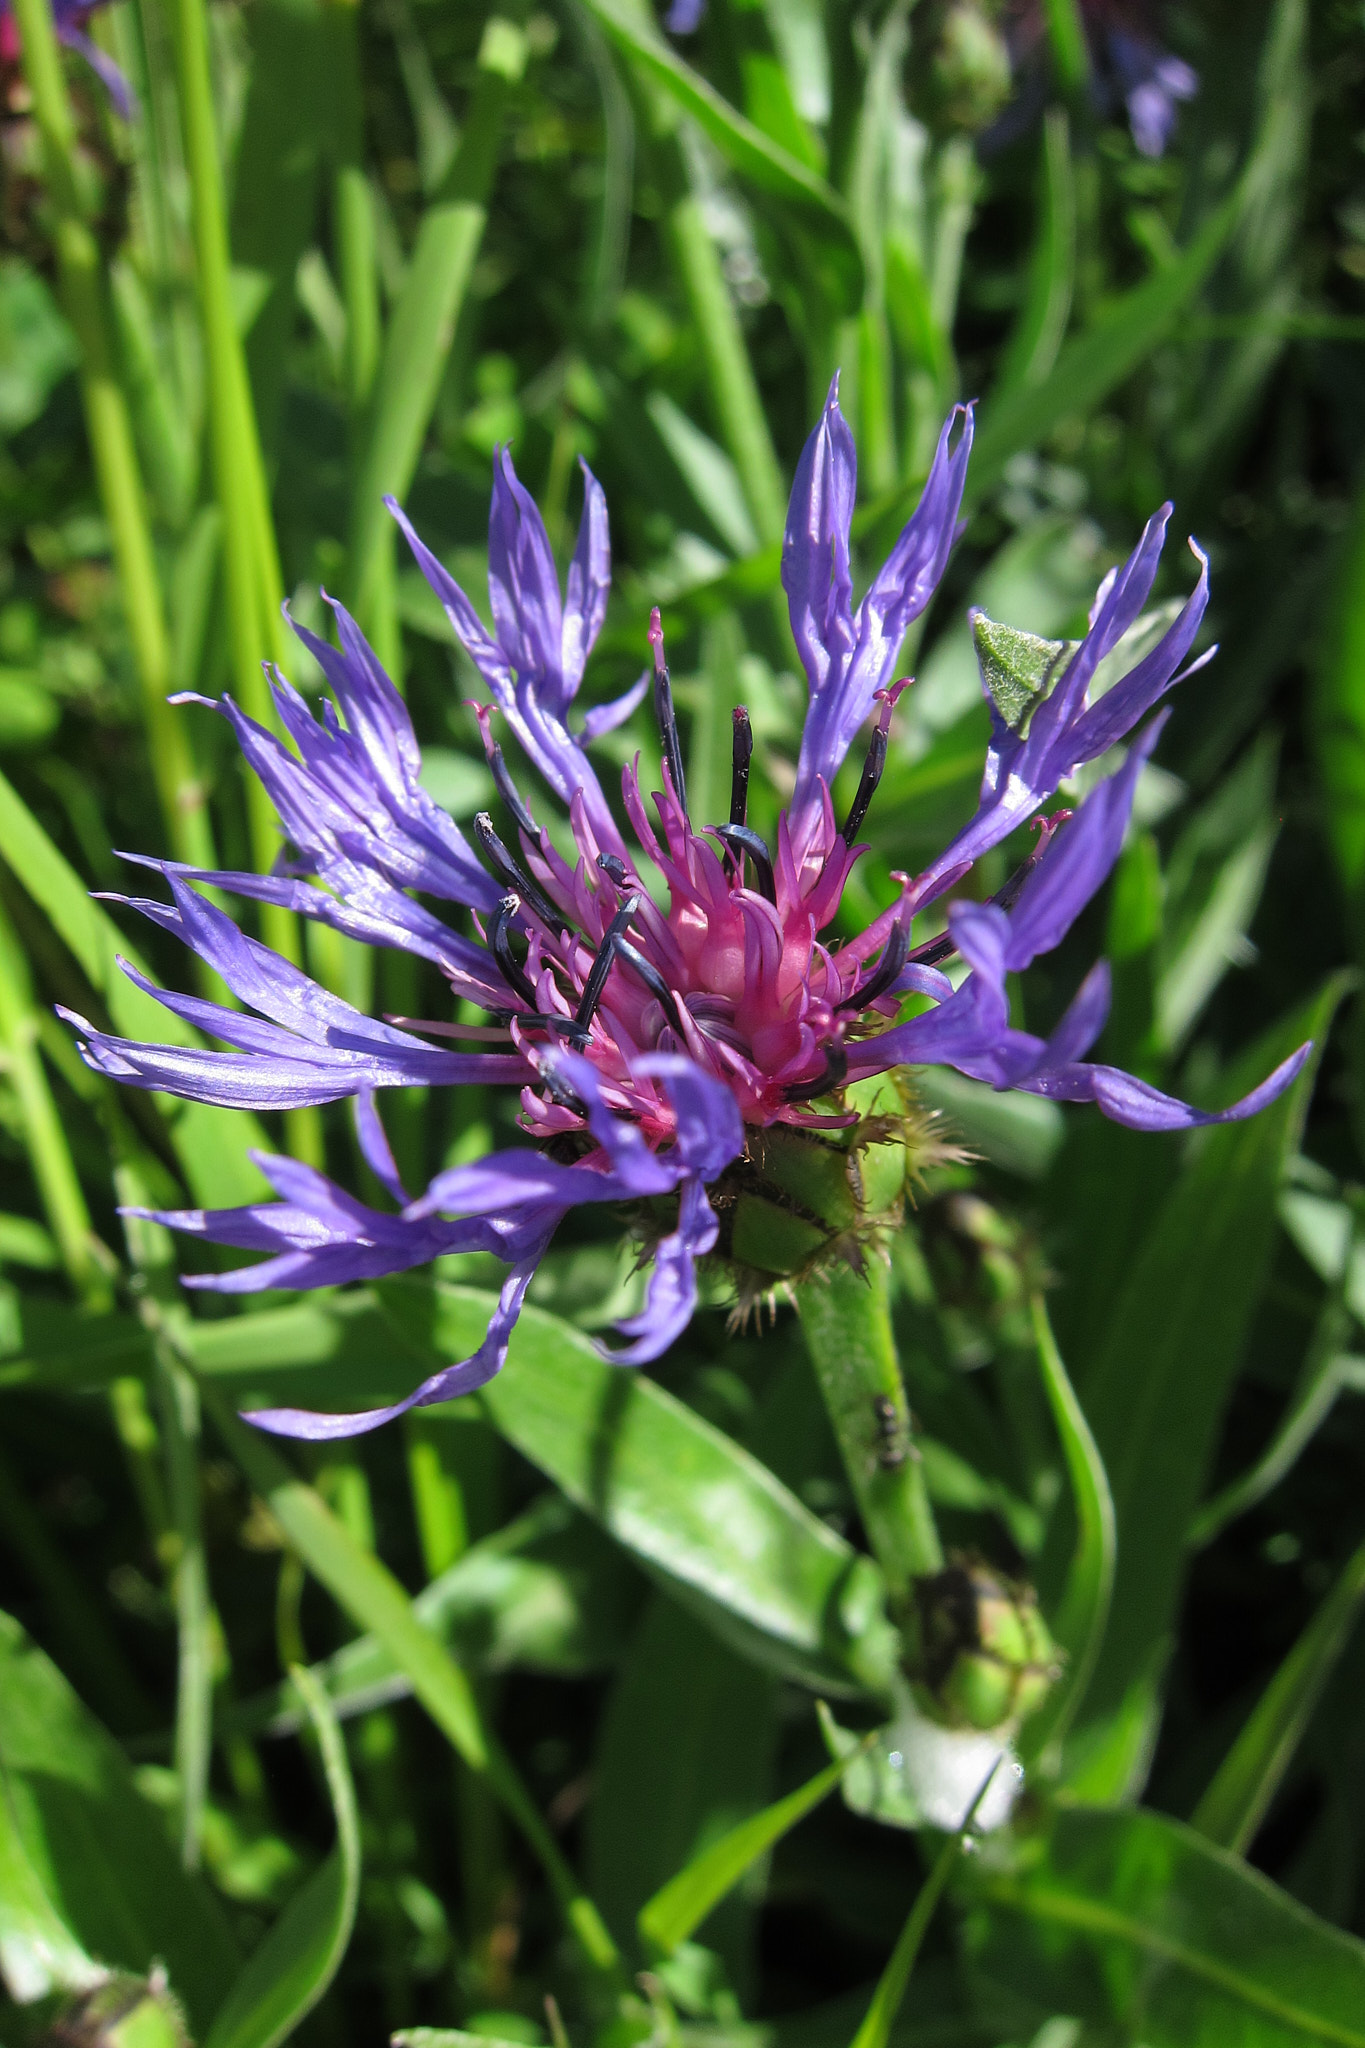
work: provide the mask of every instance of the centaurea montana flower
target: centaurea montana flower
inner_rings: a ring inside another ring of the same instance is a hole
[[[133,118],[136,105],[134,95],[121,69],[86,32],[90,17],[106,0],[51,0],[54,27],[58,41],[84,58],[100,79],[120,115],[126,120]],[[21,44],[11,0],[0,0],[0,61],[13,64],[21,59]]]
[[[1248,1117],[1288,1086],[1309,1052],[1304,1046],[1231,1110],[1206,1116],[1115,1068],[1085,1060],[1108,1012],[1108,970],[1097,966],[1047,1041],[1011,1026],[1004,980],[1059,943],[1114,865],[1159,716],[1074,813],[1046,820],[1030,859],[990,902],[952,902],[944,933],[912,947],[911,921],[1040,808],[1057,785],[1122,740],[1182,676],[1207,602],[1207,570],[1160,643],[1093,703],[1088,688],[1149,598],[1170,506],[1153,517],[1130,559],[1101,585],[1085,636],[1025,722],[997,709],[978,811],[947,847],[859,936],[838,943],[830,934],[885,759],[898,648],[938,586],[956,533],[972,433],[971,408],[958,408],[944,427],[919,506],[856,607],[848,544],[857,483],[854,446],[833,387],[796,470],[781,570],[810,697],[792,799],[769,846],[747,822],[752,728],[736,710],[729,818],[694,827],[657,613],[651,629],[663,786],[647,813],[636,761],[622,773],[624,834],[584,751],[584,741],[626,717],[649,680],[573,729],[570,712],[606,608],[611,559],[604,494],[586,466],[583,520],[563,595],[543,521],[504,450],[495,463],[489,546],[491,636],[465,594],[390,502],[415,557],[524,755],[568,812],[578,859],[563,860],[511,777],[485,706],[478,713],[492,775],[517,832],[513,848],[482,813],[470,841],[420,787],[420,755],[406,707],[345,608],[335,604],[339,649],[296,626],[334,692],[317,717],[278,671],[273,702],[296,753],[226,698],[220,706],[276,807],[290,852],[270,877],[192,870],[159,860],[172,902],[136,902],[219,973],[243,1009],[150,988],[158,1000],[229,1050],[139,1044],[76,1022],[86,1062],[115,1079],[212,1103],[276,1109],[354,1097],[363,1154],[396,1205],[383,1214],[297,1161],[259,1160],[279,1200],[231,1210],[154,1212],[176,1231],[267,1255],[261,1264],[186,1281],[222,1292],[325,1285],[401,1272],[451,1252],[492,1251],[509,1269],[482,1346],[390,1407],[347,1417],[274,1409],[252,1419],[281,1433],[319,1438],[353,1435],[412,1407],[475,1389],[498,1371],[532,1274],[562,1217],[584,1202],[648,1202],[672,1224],[656,1244],[644,1311],[623,1325],[619,1364],[656,1359],[687,1324],[697,1296],[696,1260],[720,1244],[727,1191],[748,1180],[781,1130],[797,1145],[858,1123],[845,1089],[903,1066],[942,1063],[994,1086],[1097,1105],[1119,1123],[1157,1132]],[[199,882],[285,906],[356,937],[420,954],[491,1023],[412,1030],[367,1018],[241,930],[194,886]],[[416,1199],[403,1187],[374,1104],[380,1088],[468,1083],[518,1085],[528,1146],[442,1171]],[[838,824],[830,791],[856,735],[875,713],[870,746],[850,813]],[[460,934],[417,895],[470,911],[475,937]],[[434,1035],[494,1042],[498,1049],[448,1050]],[[956,986],[943,967],[954,954],[968,970]]]

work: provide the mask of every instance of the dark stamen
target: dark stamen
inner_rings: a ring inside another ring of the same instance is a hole
[[[533,838],[538,838],[538,832],[529,810],[514,784],[499,744],[492,741],[488,757],[490,769],[499,795],[520,829]]]
[[[639,896],[631,895],[620,905],[602,938],[583,988],[574,1021],[579,1031],[586,1032],[601,999],[607,978],[615,957],[616,945],[639,906]]]
[[[890,719],[897,699],[908,683],[902,680],[875,694],[882,699],[882,709],[872,735],[855,798],[841,832],[845,845],[850,847],[863,823],[883,773],[887,755]]]
[[[507,927],[510,919],[520,908],[520,898],[514,894],[501,899],[489,923],[489,938],[494,956],[508,986],[534,1013],[536,1006],[536,992],[526,972],[513,956]]]
[[[564,918],[536,883],[532,881],[499,838],[487,813],[481,812],[473,819],[475,835],[490,866],[504,885],[518,894],[529,908],[555,933],[561,935],[569,928]]]
[[[744,826],[747,818],[747,798],[753,747],[753,733],[747,709],[741,705],[733,711],[732,766],[732,784],[729,822],[733,826]]]
[[[794,1085],[783,1090],[783,1099],[789,1103],[811,1100],[836,1091],[843,1085],[847,1073],[848,1059],[844,1048],[836,1043],[825,1047],[826,1066],[824,1074],[813,1082]]]
[[[1015,905],[1027,880],[1042,858],[1055,831],[1072,816],[1071,810],[1061,809],[1049,817],[1032,819],[1031,826],[1039,834],[1034,848],[990,901],[998,907],[1007,911]]]
[[[659,609],[655,606],[650,615],[649,637],[654,658],[654,706],[661,737],[663,757],[667,765],[673,788],[679,807],[686,819],[687,807],[680,740],[668,669],[664,661],[663,636]]]
[[[620,888],[624,888],[628,882],[629,874],[625,862],[617,855],[610,853],[599,853],[596,857],[596,865]]]
[[[835,1005],[836,1010],[866,1008],[890,989],[905,965],[909,947],[908,933],[904,925],[897,923],[892,929],[878,966],[868,980]]]
[[[771,904],[776,904],[775,882],[771,858],[764,842],[756,831],[744,825],[728,824],[708,828],[730,848],[737,851],[740,856],[747,854],[754,862],[760,891]]]
[[[617,958],[624,965],[628,965],[651,992],[662,1008],[667,1021],[679,1038],[684,1036],[681,1018],[676,1002],[661,973],[634,945],[624,938],[617,938],[615,945]]]
[[[946,931],[935,938],[924,943],[907,956],[910,963],[925,966],[935,966],[953,955],[958,949],[950,932]]]
[[[570,1084],[557,1073],[553,1057],[544,1057],[539,1064],[539,1077],[546,1092],[554,1102],[580,1116],[588,1117],[588,1106]]]

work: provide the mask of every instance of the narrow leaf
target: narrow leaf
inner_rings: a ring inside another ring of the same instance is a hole
[[[1089,329],[1074,336],[1063,348],[1052,371],[1038,383],[1020,385],[1002,393],[985,407],[974,448],[966,495],[975,504],[994,486],[1010,457],[1021,449],[1038,446],[1063,418],[1090,413],[1145,360],[1207,276],[1226,241],[1237,214],[1240,193],[1235,191],[1215,212],[1176,262],[1115,300]]]
[[[584,1894],[506,1754],[483,1725],[470,1682],[432,1632],[423,1625],[401,1585],[375,1554],[354,1538],[311,1486],[298,1479],[278,1451],[259,1433],[242,1425],[216,1391],[204,1395],[218,1428],[254,1488],[271,1509],[302,1561],[355,1623],[375,1634],[410,1679],[414,1694],[471,1769],[485,1776],[539,1857],[590,1965],[609,1976],[616,1971],[616,1951],[594,1907]]]
[[[1179,1823],[1154,1812],[1061,1808],[1011,1871],[964,1866],[964,1893],[991,1911],[977,1926],[973,1961],[997,1981],[1027,1980],[1048,2011],[1078,2012],[1150,2048],[1190,2048],[1191,2043],[1237,2043],[1239,2048],[1303,2048],[1306,2042],[1365,2048],[1365,1944],[1321,1921],[1254,1870]]]
[[[853,2040],[852,2048],[887,2048],[912,1972],[935,1909],[951,1875],[969,1831],[999,1767],[998,1759],[982,1782],[959,1829],[945,1840],[921,1888],[876,1988],[866,2014]]]
[[[667,1955],[688,1938],[741,1879],[744,1873],[836,1788],[848,1768],[875,1740],[875,1732],[800,1787],[739,1824],[671,1879],[642,1908],[637,1920],[642,1938],[653,1949]]]
[[[1077,1527],[1076,1546],[1060,1605],[1052,1621],[1053,1634],[1069,1660],[1062,1677],[1029,1729],[1026,1755],[1036,1755],[1047,1743],[1059,1740],[1080,1707],[1104,1639],[1113,1588],[1117,1542],[1114,1506],[1102,1457],[1061,1358],[1041,1295],[1036,1295],[1032,1305],[1033,1328],[1044,1386],[1062,1445],[1075,1507]]]
[[[70,1968],[76,1946],[103,1964],[143,1976],[160,1960],[198,2038],[207,2028],[239,1966],[235,1946],[215,1900],[200,1882],[181,1868],[157,1812],[136,1792],[123,1751],[80,1702],[62,1674],[9,1616],[0,1615],[0,1766],[6,1823],[71,1940],[65,1951],[53,1949],[52,1971]]]
[[[848,311],[856,305],[861,285],[861,261],[854,233],[841,198],[816,172],[770,138],[729,103],[620,0],[586,0],[589,7],[608,34],[637,69],[698,123],[734,169],[760,191],[798,210],[836,254],[849,294]]]
[[[743,1648],[817,1690],[884,1692],[895,1656],[895,1636],[885,1618],[883,1582],[875,1567],[818,1519],[757,1460],[650,1379],[606,1365],[588,1339],[566,1321],[526,1308],[513,1335],[507,1364],[480,1396],[499,1432],[625,1546]],[[466,1289],[407,1282],[385,1284],[381,1294],[398,1330],[423,1348],[433,1363],[468,1357],[484,1337],[489,1297]]]
[[[128,1037],[186,1045],[203,1043],[195,1031],[129,981],[117,964],[118,954],[144,973],[146,965],[84,885],[10,783],[0,773],[0,856],[35,903],[43,910],[97,993],[103,998],[116,1031]],[[262,1182],[246,1155],[252,1147],[270,1149],[263,1129],[251,1113],[159,1097],[165,1108],[177,1156],[195,1199],[205,1204],[230,1204],[259,1199]]]
[[[278,2048],[323,1996],[339,1968],[351,1935],[358,1900],[361,1865],[359,1816],[344,1743],[324,1690],[311,1673],[298,1667],[291,1674],[318,1739],[336,1827],[336,1843],[331,1855],[292,1901],[253,1954],[215,2018],[204,2048]]]
[[[1295,1754],[1322,1691],[1348,1643],[1365,1596],[1365,1549],[1364,1545],[1353,1554],[1331,1591],[1268,1685],[1196,1808],[1190,1825],[1213,1842],[1242,1854],[1246,1853]]]
[[[1252,1120],[1206,1133],[1131,1256],[1082,1390],[1086,1411],[1109,1476],[1117,1520],[1118,1550],[1111,1620],[1095,1673],[1086,1715],[1114,1711],[1169,1635],[1185,1566],[1186,1544],[1251,1321],[1268,1273],[1284,1164],[1296,1147],[1321,1050],[1345,985],[1338,977],[1249,1051],[1226,1080],[1234,1097],[1305,1039],[1313,1039],[1318,1052],[1285,1097]]]

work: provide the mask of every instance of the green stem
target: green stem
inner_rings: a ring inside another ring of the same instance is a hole
[[[911,1438],[911,1422],[890,1319],[888,1269],[873,1253],[865,1277],[842,1265],[796,1285],[796,1301],[809,1352],[871,1548],[883,1569],[894,1600],[905,1601],[914,1580],[941,1570],[943,1558],[920,1461]]]
[[[477,79],[459,148],[442,190],[425,212],[386,339],[366,441],[356,471],[351,511],[349,578],[352,604],[367,631],[384,605],[392,528],[382,501],[387,494],[402,498],[412,479],[439,388],[455,325],[483,234],[510,88],[520,76],[526,57],[525,35],[514,23],[493,15],[487,22],[479,54]]]
[[[182,1861],[187,1871],[198,1868],[212,1741],[213,1644],[210,1602],[200,1500],[200,1410],[196,1382],[164,1341],[154,1345],[154,1377],[166,1454],[168,1491],[177,1549],[172,1583],[177,1613],[179,1647],[174,1752],[179,1789]]]
[[[109,1278],[98,1257],[89,1214],[62,1124],[38,1050],[39,1023],[34,1009],[28,963],[7,914],[0,907],[0,1058],[17,1102],[24,1140],[43,1208],[57,1245],[69,1281],[89,1308],[106,1308],[110,1301]]]
[[[199,298],[207,359],[210,435],[216,491],[221,511],[234,685],[244,710],[267,727],[275,723],[261,658],[283,658],[282,584],[263,462],[242,346],[233,309],[227,219],[209,64],[207,22],[203,0],[172,0],[171,9],[190,195]],[[255,776],[247,777],[247,801],[253,856],[260,871],[268,873],[280,848],[279,830],[269,796]],[[302,963],[297,921],[282,905],[262,905],[261,930],[267,943],[292,963]],[[316,1110],[295,1110],[286,1119],[291,1149],[312,1164],[323,1163],[321,1123]]]
[[[412,1680],[414,1693],[466,1763],[484,1777],[540,1861],[567,1922],[591,1968],[618,1987],[622,1976],[620,1955],[593,1901],[583,1890],[506,1752],[483,1723],[469,1678],[412,1612],[410,1601],[382,1561],[353,1542],[314,1488],[299,1480],[279,1453],[257,1431],[245,1428],[222,1397],[206,1388],[203,1393],[216,1425],[253,1487],[271,1508],[300,1559],[362,1631],[375,1633]]]
[[[721,439],[736,465],[760,539],[767,544],[782,539],[786,514],[786,489],[736,309],[697,196],[686,190],[672,202],[667,221],[668,238],[679,280],[700,342],[712,407]]]
[[[1090,70],[1089,55],[1079,0],[1044,0],[1044,11],[1051,50],[1059,84],[1064,96],[1077,101],[1084,93],[1089,81]]]
[[[110,530],[138,681],[153,773],[172,848],[177,858],[195,865],[215,865],[205,795],[190,754],[187,728],[165,700],[174,683],[172,659],[141,477],[126,400],[118,378],[109,294],[98,245],[85,217],[77,166],[75,124],[65,84],[48,0],[17,0],[16,11],[27,81],[42,142],[45,173],[55,217],[53,235],[63,302],[80,346],[82,396],[97,482]]]

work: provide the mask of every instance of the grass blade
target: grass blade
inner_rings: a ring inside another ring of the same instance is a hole
[[[425,212],[391,322],[377,379],[367,439],[356,469],[352,494],[349,566],[351,601],[363,623],[369,624],[380,596],[392,528],[382,501],[386,494],[402,498],[410,485],[435,401],[456,321],[483,233],[508,94],[526,64],[525,38],[513,24],[495,16],[487,24],[479,54],[476,86],[466,117],[462,142],[441,194]],[[381,658],[392,658],[393,649],[380,646]]]
[[[40,907],[107,1008],[115,1030],[129,1037],[183,1044],[201,1043],[196,1032],[136,987],[118,967],[119,954],[145,973],[146,964],[97,902],[4,775],[0,773],[0,855],[31,899]],[[165,1108],[172,1142],[188,1187],[205,1207],[259,1199],[262,1181],[246,1155],[252,1147],[271,1148],[258,1120],[249,1113],[157,1097]]]
[[[1033,1327],[1042,1377],[1066,1461],[1076,1513],[1077,1542],[1062,1598],[1052,1623],[1053,1633],[1068,1657],[1066,1670],[1040,1713],[1029,1726],[1025,1760],[1061,1738],[1081,1704],[1104,1639],[1114,1582],[1117,1540],[1115,1511],[1103,1460],[1061,1358],[1042,1297],[1035,1294],[1032,1305]]]
[[[913,1905],[873,1995],[869,2008],[853,2039],[852,2048],[887,2048],[912,1972],[935,1909],[950,1878],[978,1810],[1000,1765],[998,1759],[980,1786],[959,1829],[944,1841]]]
[[[352,1538],[314,1489],[298,1479],[269,1441],[240,1422],[218,1394],[205,1393],[217,1427],[254,1488],[272,1510],[305,1565],[360,1628],[373,1633],[410,1677],[415,1695],[470,1768],[485,1776],[538,1857],[590,1967],[613,1980],[619,1968],[615,1946],[590,1898],[586,1897],[506,1754],[484,1728],[469,1680],[418,1617],[400,1584],[376,1556]]]
[[[1293,1759],[1321,1693],[1349,1641],[1365,1597],[1365,1546],[1358,1548],[1314,1616],[1273,1677],[1200,1800],[1191,1820],[1192,1827],[1220,1846],[1241,1854],[1248,1852],[1268,1808]]]
[[[669,1880],[642,1908],[637,1918],[641,1937],[652,1950],[667,1955],[695,1931],[752,1865],[835,1789],[852,1763],[866,1752],[878,1731],[796,1789],[739,1824]]]
[[[290,1674],[317,1736],[336,1827],[336,1844],[330,1856],[278,1920],[255,1951],[215,2017],[204,2048],[278,2048],[326,1993],[346,1952],[355,1918],[361,1875],[360,1826],[353,1783],[341,1734],[323,1688],[309,1671],[296,1667]]]

